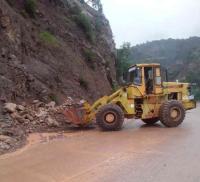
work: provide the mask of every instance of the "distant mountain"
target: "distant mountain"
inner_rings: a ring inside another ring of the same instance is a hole
[[[172,81],[176,80],[192,82],[193,83],[197,83],[197,87],[195,91],[196,96],[200,98],[200,37],[192,37],[188,39],[171,39],[163,40],[148,42],[144,44],[137,45],[131,48],[131,59],[133,63],[140,63],[144,62],[146,63],[157,62],[161,64],[168,69],[169,75],[169,79]]]

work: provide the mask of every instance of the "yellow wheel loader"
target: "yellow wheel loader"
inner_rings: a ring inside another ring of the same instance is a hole
[[[181,124],[184,120],[186,111],[191,109],[196,108],[196,103],[192,94],[191,96],[191,86],[189,83],[169,82],[168,81],[166,72],[162,71],[160,64],[137,64],[130,67],[128,71],[128,77],[126,85],[122,87],[110,96],[105,96],[96,101],[92,106],[87,102],[82,103],[82,105],[72,107],[67,109],[64,113],[67,118],[67,120],[77,125],[85,126],[91,123],[96,119],[96,122],[101,129],[106,130],[120,130],[123,124],[125,118],[132,119],[130,118],[140,119],[147,124],[153,124],[159,121],[163,124],[168,127],[175,127]]]

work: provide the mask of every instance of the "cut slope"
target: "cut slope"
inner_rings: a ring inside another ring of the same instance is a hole
[[[91,8],[85,4],[81,4],[76,1],[61,0],[55,1],[51,0],[31,1],[36,3],[26,8],[26,2],[30,2],[30,0],[2,0],[0,3],[0,87],[0,94],[1,100],[21,101],[36,98],[44,101],[49,100],[54,100],[61,103],[66,96],[82,98],[93,101],[103,95],[108,94],[112,91],[112,87],[115,81],[115,45],[112,36],[112,32],[110,28],[109,23],[104,16]]]

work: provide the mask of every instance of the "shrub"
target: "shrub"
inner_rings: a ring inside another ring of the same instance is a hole
[[[111,84],[112,88],[112,91],[115,92],[119,89],[119,85],[118,84],[114,82],[114,83]]]
[[[80,86],[86,90],[88,89],[88,82],[81,77],[80,76],[79,81]]]
[[[28,13],[30,17],[35,18],[36,8],[36,0],[25,0],[24,4],[25,10],[27,13],[27,15]]]
[[[95,40],[95,35],[92,27],[91,22],[89,19],[85,14],[81,13],[80,14],[75,16],[75,20],[77,24],[85,33],[89,41],[90,40],[92,42],[96,41]]]
[[[72,15],[77,15],[81,14],[81,8],[77,5],[75,5],[71,7],[70,8],[69,10]]]
[[[84,49],[84,55],[85,59],[89,65],[91,69],[92,67],[93,71],[95,68],[94,61],[96,56],[94,52],[90,49]]]
[[[49,94],[49,98],[52,102],[53,101],[56,103],[58,103],[58,96],[57,98],[56,94],[52,93]]]
[[[95,27],[98,33],[99,31],[99,34],[102,30],[102,26],[103,28],[102,22],[100,18],[101,17],[97,17],[95,21]]]
[[[20,13],[24,18],[28,18],[28,15],[25,10],[21,10]]]
[[[50,33],[51,32],[43,31],[45,32],[41,32],[40,35],[39,34],[41,40],[46,43],[52,45],[57,45],[58,43],[58,41],[55,36]]]
[[[93,60],[95,57],[95,53],[90,49],[84,49],[84,53],[85,59],[89,62],[93,61]]]

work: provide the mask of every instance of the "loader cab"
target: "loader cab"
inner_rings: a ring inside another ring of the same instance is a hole
[[[130,67],[128,76],[129,82],[129,83],[133,84],[137,86],[143,85],[142,84],[142,69],[138,67],[136,67],[136,66],[131,68]]]
[[[138,64],[129,68],[128,73],[128,81],[131,85],[132,84],[138,88],[142,94],[142,95],[161,94],[163,91],[162,84],[161,73],[160,64]]]

